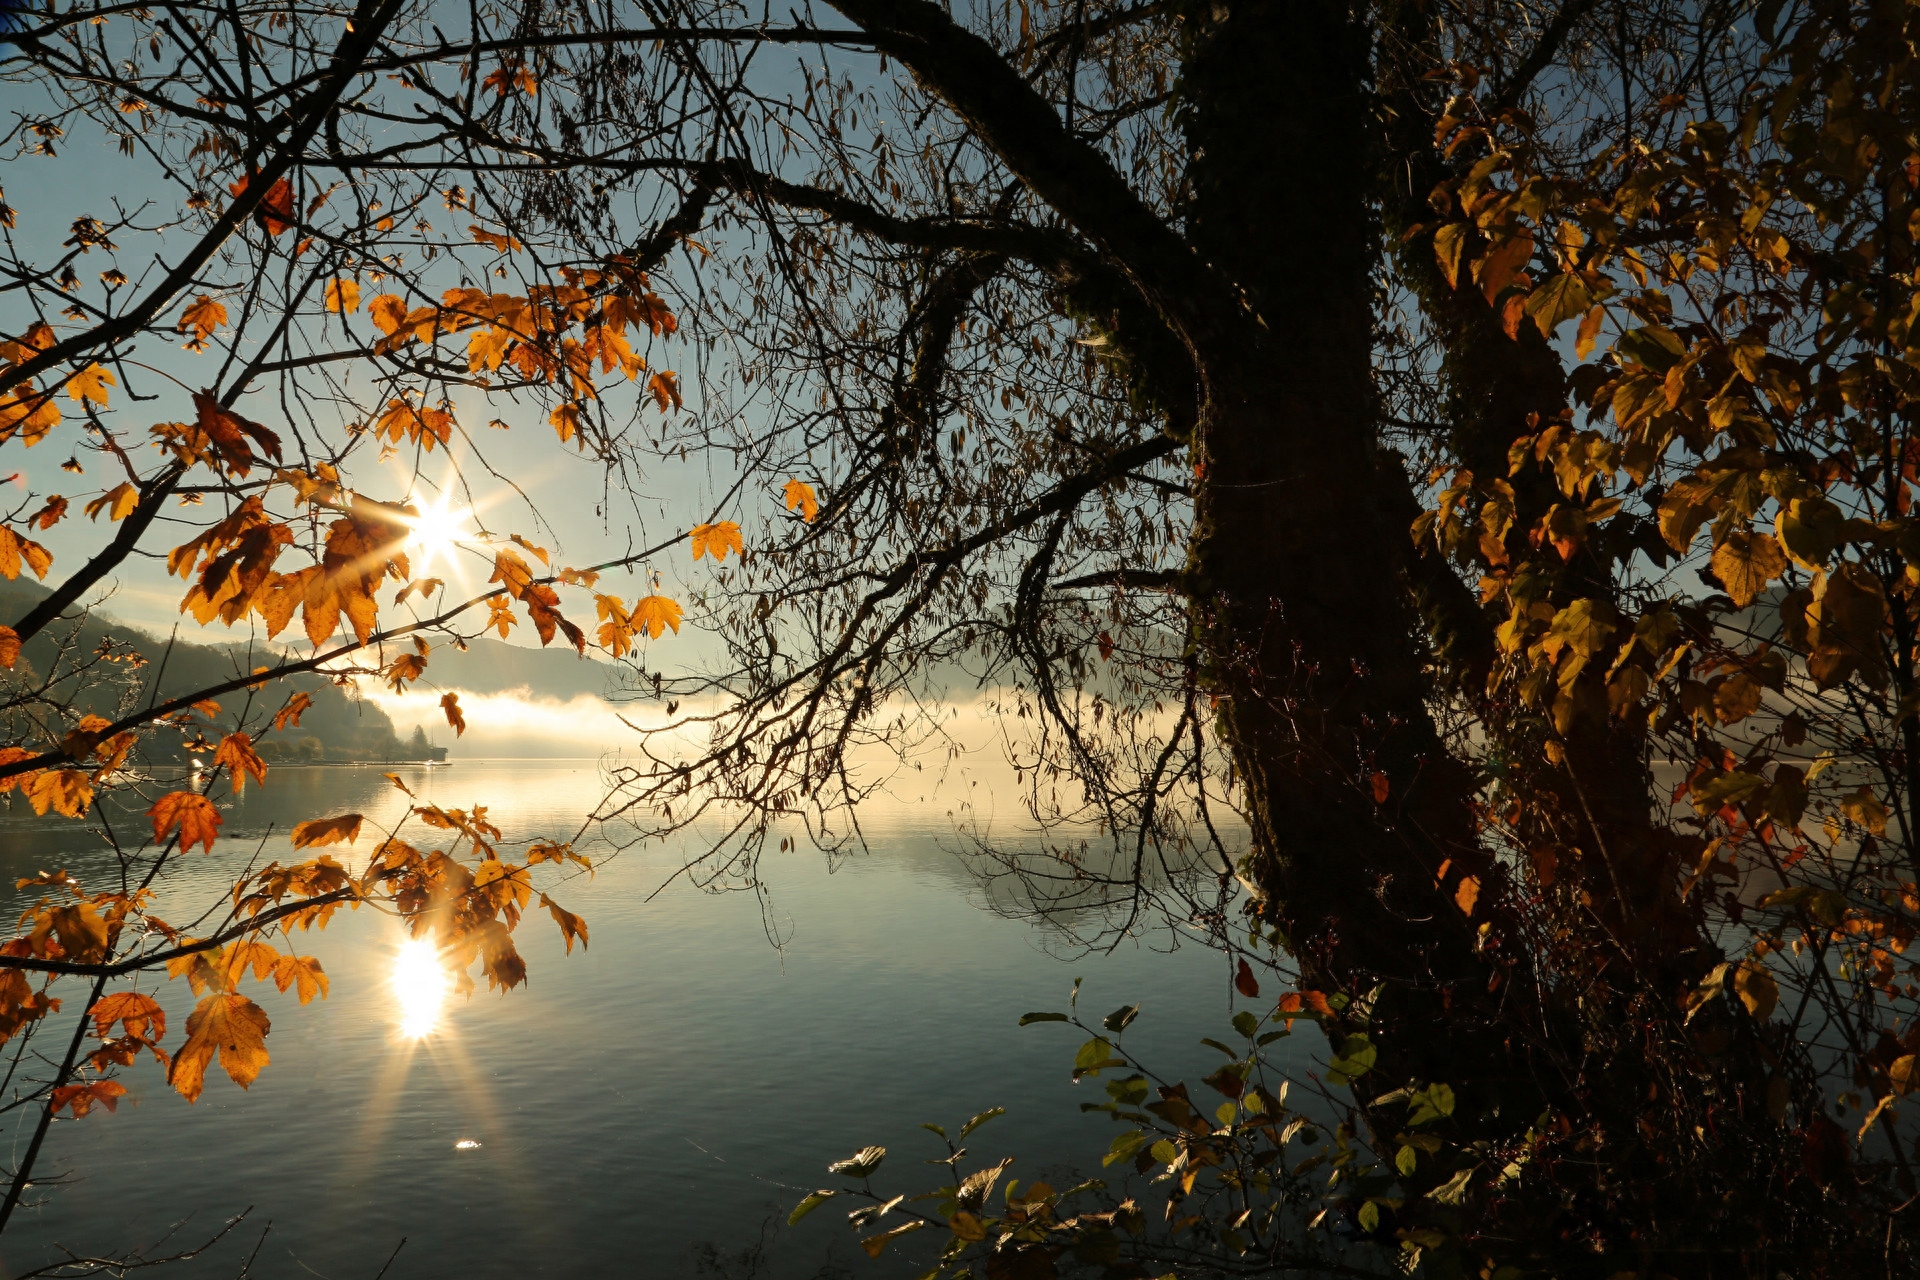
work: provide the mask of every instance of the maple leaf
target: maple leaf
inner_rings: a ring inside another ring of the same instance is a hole
[[[104,407],[109,400],[108,386],[117,386],[115,375],[103,365],[93,362],[85,369],[71,376],[65,386],[70,398],[76,401],[91,402]]]
[[[116,1111],[118,1099],[128,1091],[125,1086],[114,1080],[103,1080],[87,1084],[66,1085],[53,1090],[49,1101],[49,1112],[56,1115],[64,1108],[70,1108],[75,1120],[88,1114],[95,1102],[102,1105],[110,1112]]]
[[[782,490],[787,510],[799,509],[804,522],[812,523],[818,511],[818,502],[814,489],[806,483],[797,479],[790,479]]]
[[[450,726],[455,728],[457,737],[463,735],[466,724],[463,713],[460,707],[457,692],[449,691],[443,694],[440,703]]]
[[[107,1038],[113,1026],[118,1022],[127,1035],[157,1041],[165,1035],[166,1017],[163,1007],[151,997],[135,992],[119,992],[103,996],[87,1013],[94,1022],[96,1035],[103,1039]]]
[[[514,60],[502,64],[482,80],[482,87],[490,90],[502,97],[511,90],[517,90],[532,95],[537,94],[538,82],[532,71],[522,61]]]
[[[634,607],[630,621],[634,630],[643,632],[651,638],[658,638],[666,628],[671,628],[677,636],[682,618],[682,607],[673,599],[659,595],[650,595],[639,600]]]
[[[31,384],[0,394],[0,443],[18,433],[26,447],[34,446],[63,421],[54,393],[34,389]]]
[[[27,795],[36,813],[44,816],[50,809],[64,816],[77,818],[83,815],[91,803],[93,789],[87,774],[81,770],[63,769],[42,771],[27,789]]]
[[[683,408],[683,403],[676,372],[669,370],[662,370],[654,374],[650,379],[647,388],[662,413],[668,412],[669,404],[676,410]]]
[[[0,667],[11,668],[17,663],[22,647],[20,639],[16,631],[11,627],[0,625]]]
[[[350,314],[358,310],[360,298],[359,285],[352,279],[341,277],[329,281],[325,290],[325,307],[328,312]]]
[[[247,775],[251,774],[263,786],[266,766],[252,746],[249,735],[243,732],[234,732],[224,736],[215,754],[215,764],[227,767],[230,773],[232,789],[235,794],[243,794]]]
[[[0,765],[7,765],[34,758],[35,752],[19,746],[0,747]],[[4,794],[19,786],[24,787],[38,777],[38,772],[7,775],[0,778],[0,794]]]
[[[131,482],[123,482],[86,504],[84,512],[91,519],[96,519],[101,511],[107,511],[112,522],[121,521],[139,505],[140,492]]]
[[[10,580],[19,577],[23,563],[43,581],[52,562],[52,555],[42,545],[21,536],[7,526],[0,525],[0,576]]]
[[[273,723],[276,730],[284,730],[289,727],[299,727],[301,715],[314,704],[310,695],[304,692],[291,694],[283,706],[275,715]]]
[[[43,530],[49,529],[63,517],[69,505],[68,500],[59,495],[51,495],[39,510],[29,516],[27,522],[30,526],[36,524]]]
[[[161,796],[147,812],[152,821],[155,841],[164,841],[177,826],[180,832],[182,852],[190,850],[195,843],[202,843],[207,853],[211,853],[216,836],[223,820],[218,810],[205,796],[189,791],[176,791]]]
[[[357,812],[329,818],[309,820],[298,824],[294,827],[291,838],[294,848],[327,845],[340,842],[353,843],[356,839],[364,818]]]
[[[189,351],[204,351],[210,337],[217,329],[228,322],[228,312],[222,303],[210,295],[201,295],[184,310],[176,327],[182,333],[192,330],[194,337],[186,344]]]
[[[194,392],[193,399],[197,416],[196,424],[212,443],[228,466],[240,476],[247,475],[255,457],[247,442],[249,436],[259,444],[264,452],[276,461],[281,460],[282,452],[278,435],[223,406],[208,391]]]
[[[191,1104],[203,1092],[206,1069],[217,1053],[219,1062],[233,1081],[246,1089],[270,1061],[263,1041],[270,1030],[268,1015],[253,1002],[238,994],[214,994],[202,999],[187,1021],[188,1038],[176,1053],[168,1080]]]
[[[403,299],[393,294],[383,294],[374,298],[368,305],[368,314],[377,328],[387,335],[393,335],[402,328],[408,318],[408,310]]]
[[[562,443],[569,441],[577,434],[579,426],[580,406],[573,403],[564,403],[555,408],[550,415],[550,421]]]
[[[290,181],[284,176],[270,186],[254,212],[254,220],[271,235],[278,236],[293,228],[293,193]],[[250,186],[251,177],[229,185],[229,189],[236,198],[243,197]]]
[[[738,553],[744,554],[744,548],[738,523],[730,521],[697,525],[690,532],[693,556],[696,561],[710,552],[716,561],[724,561],[729,548]]]
[[[487,245],[501,252],[520,251],[525,248],[518,240],[509,235],[493,232],[476,225],[470,225],[469,230],[475,242]]]
[[[568,955],[575,938],[580,940],[584,952],[588,943],[588,929],[584,920],[579,916],[564,910],[544,894],[540,894],[540,903],[549,911],[562,933]]]
[[[278,955],[274,961],[272,976],[278,990],[284,992],[296,984],[299,1001],[304,1006],[317,994],[324,999],[329,994],[330,984],[319,960],[313,957],[285,955]]]

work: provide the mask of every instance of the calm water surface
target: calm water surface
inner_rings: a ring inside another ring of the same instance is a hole
[[[836,1183],[823,1166],[873,1142],[892,1151],[877,1183],[926,1190],[938,1172],[919,1162],[945,1152],[920,1122],[958,1123],[991,1105],[1009,1109],[968,1142],[980,1154],[1012,1154],[1025,1181],[1066,1164],[1094,1170],[1115,1130],[1076,1104],[1104,1097],[1067,1079],[1078,1034],[1060,1025],[1015,1026],[1022,1011],[1064,1008],[1073,977],[1084,976],[1090,1013],[1142,1001],[1129,1046],[1167,1073],[1212,1070],[1198,1036],[1220,1035],[1231,1011],[1225,963],[1199,946],[1129,945],[1108,956],[1060,958],[1054,934],[993,913],[955,853],[952,820],[936,807],[864,814],[872,851],[834,862],[813,851],[769,856],[764,870],[784,948],[769,945],[761,905],[749,894],[708,895],[679,882],[648,901],[684,850],[654,846],[552,890],[557,901],[589,920],[592,948],[567,956],[546,914],[529,915],[518,937],[532,980],[507,997],[478,993],[449,1007],[438,1034],[412,1045],[399,1038],[389,980],[399,939],[391,921],[364,910],[296,941],[331,974],[332,997],[303,1007],[265,983],[245,987],[272,1015],[271,1066],[244,1092],[214,1066],[197,1106],[173,1093],[151,1061],[122,1074],[130,1092],[118,1112],[56,1123],[38,1170],[66,1176],[0,1240],[0,1272],[11,1276],[48,1262],[62,1245],[82,1253],[201,1238],[250,1205],[248,1224],[205,1259],[166,1270],[168,1276],[232,1276],[258,1243],[254,1276],[372,1278],[405,1238],[387,1276],[586,1275],[910,1275],[908,1250],[870,1263],[831,1205],[790,1230],[783,1217],[806,1189]],[[218,859],[195,857],[171,883],[159,914],[180,925],[217,894],[241,841],[263,842],[262,860],[291,856],[282,834],[294,819],[356,810],[391,823],[404,800],[373,768],[279,769],[229,817]],[[596,761],[479,762],[399,770],[421,796],[450,807],[485,803],[509,838],[568,837],[601,793]],[[19,807],[0,816],[0,871],[6,879],[63,864],[98,882],[102,852]],[[146,979],[170,1010],[169,1047],[181,1041],[192,1000],[184,986]],[[23,1108],[0,1138],[19,1154],[32,1127]]]

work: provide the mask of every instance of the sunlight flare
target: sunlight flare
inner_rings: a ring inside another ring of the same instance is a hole
[[[468,523],[473,513],[470,508],[453,505],[450,495],[443,493],[436,501],[421,508],[419,514],[408,519],[411,529],[406,548],[419,561],[416,572],[423,575],[438,562],[451,567],[454,563],[454,550],[474,534]]]
[[[428,939],[410,939],[402,943],[396,956],[391,981],[399,1017],[399,1029],[402,1036],[413,1041],[424,1038],[436,1030],[452,987],[452,976],[446,971],[433,944]]]

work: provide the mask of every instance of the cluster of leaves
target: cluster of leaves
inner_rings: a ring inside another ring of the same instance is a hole
[[[1090,1035],[1073,1056],[1073,1082],[1101,1079],[1108,1101],[1081,1103],[1081,1112],[1105,1115],[1124,1130],[1111,1140],[1101,1162],[1122,1185],[1094,1177],[1066,1189],[1002,1178],[1014,1161],[972,1157],[960,1143],[1003,1108],[972,1117],[952,1138],[937,1124],[923,1125],[946,1145],[946,1184],[921,1194],[889,1194],[873,1186],[887,1149],[871,1146],[828,1168],[850,1184],[808,1194],[789,1216],[791,1225],[836,1197],[863,1202],[847,1214],[852,1230],[865,1233],[892,1215],[905,1220],[861,1240],[864,1250],[876,1259],[894,1240],[927,1229],[945,1229],[937,1263],[925,1277],[1049,1277],[1087,1267],[1111,1278],[1314,1269],[1330,1266],[1356,1237],[1377,1245],[1382,1266],[1458,1265],[1460,1244],[1444,1230],[1393,1225],[1407,1197],[1425,1197],[1444,1211],[1459,1203],[1487,1156],[1462,1141],[1452,1088],[1437,1082],[1383,1093],[1370,1104],[1397,1138],[1391,1165],[1376,1161],[1332,1091],[1369,1075],[1376,1060],[1365,1013],[1344,995],[1289,993],[1262,1013],[1244,1008],[1232,1017],[1234,1045],[1207,1037],[1201,1043],[1229,1060],[1200,1082],[1220,1102],[1197,1102],[1186,1083],[1163,1080],[1125,1049],[1125,1035],[1141,1006],[1126,1005],[1089,1027],[1075,1011],[1026,1013],[1020,1024],[1066,1023]],[[1305,1104],[1288,1105],[1293,1083],[1274,1055],[1288,1048],[1295,1022],[1342,1027]],[[1259,986],[1243,967],[1240,990],[1256,1000]],[[1499,1177],[1510,1182],[1520,1171],[1512,1164]]]

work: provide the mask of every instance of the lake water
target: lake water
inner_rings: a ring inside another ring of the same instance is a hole
[[[166,1274],[231,1277],[257,1245],[252,1275],[371,1280],[405,1239],[387,1276],[557,1275],[740,1276],[906,1275],[914,1249],[869,1262],[832,1204],[790,1229],[784,1215],[809,1188],[838,1184],[824,1166],[870,1143],[891,1149],[876,1185],[926,1191],[941,1172],[920,1162],[946,1152],[920,1122],[957,1124],[992,1105],[1008,1110],[967,1142],[977,1153],[1016,1156],[1010,1177],[1097,1167],[1115,1129],[1076,1104],[1105,1097],[1068,1079],[1078,1032],[1058,1025],[1016,1026],[1025,1010],[1064,1009],[1073,978],[1085,977],[1085,1013],[1143,1003],[1128,1046],[1165,1074],[1202,1075],[1220,1060],[1195,1041],[1222,1034],[1232,1010],[1228,966],[1217,953],[1155,933],[1102,956],[1061,956],[1058,935],[994,911],[959,857],[951,818],[935,806],[863,813],[871,852],[829,860],[814,850],[769,855],[763,871],[785,947],[773,948],[753,894],[705,894],[680,881],[650,900],[685,849],[651,846],[552,890],[555,899],[590,922],[592,947],[568,956],[544,911],[528,916],[518,934],[531,982],[510,994],[455,999],[436,1034],[414,1044],[399,1037],[389,979],[400,940],[392,921],[363,909],[295,942],[326,964],[332,996],[304,1007],[264,983],[245,987],[272,1015],[271,1064],[248,1092],[211,1067],[204,1096],[190,1107],[150,1061],[121,1074],[130,1091],[117,1113],[56,1122],[39,1166],[38,1206],[20,1213],[0,1243],[0,1271],[15,1276],[59,1255],[198,1241],[250,1205],[248,1222],[210,1255]],[[374,768],[278,769],[230,815],[215,858],[191,855],[158,910],[177,925],[218,895],[242,849],[264,840],[261,860],[290,857],[283,834],[294,819],[353,811],[390,823],[406,801]],[[421,797],[452,807],[483,803],[510,838],[569,837],[602,792],[597,761],[463,761],[447,769],[399,769]],[[0,817],[0,869],[6,879],[61,865],[98,884],[104,857],[73,825],[37,820],[19,803]],[[190,993],[145,979],[170,1010],[169,1048],[182,1040]],[[15,1157],[31,1132],[30,1107],[4,1117]]]

